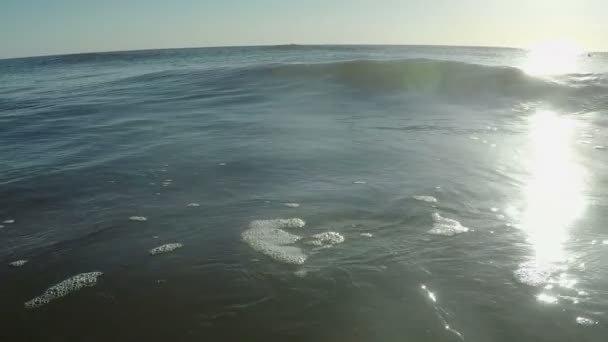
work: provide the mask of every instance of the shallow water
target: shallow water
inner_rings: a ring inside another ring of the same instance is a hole
[[[608,239],[607,221],[608,147],[608,54],[579,58],[575,73],[538,74],[528,68],[526,51],[508,49],[422,47],[285,47],[187,49],[111,53],[0,60],[0,245],[0,303],[0,340],[21,341],[246,340],[349,341],[604,341],[608,329]],[[75,286],[76,290],[35,309],[25,309],[25,303],[74,275],[103,271],[93,286]],[[168,244],[184,245],[151,257],[151,249]],[[274,219],[301,219],[307,223],[299,228]],[[8,265],[17,260],[29,260],[19,268]],[[262,234],[247,234],[252,227],[262,227]]]

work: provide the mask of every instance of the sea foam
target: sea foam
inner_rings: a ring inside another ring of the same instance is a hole
[[[426,195],[419,195],[411,197],[416,200],[431,203],[437,203],[437,199],[435,197]]]
[[[336,232],[323,232],[325,233],[316,234],[310,237],[313,239],[307,242],[307,244],[322,248],[328,248],[332,247],[337,244],[344,242],[345,238],[340,234]]]
[[[171,252],[184,246],[180,243],[170,243],[168,244],[162,245],[149,250],[149,254],[152,255],[162,254]]]
[[[91,287],[97,284],[97,278],[103,274],[102,272],[96,272],[82,273],[69,278],[48,288],[43,294],[24,303],[24,307],[27,309],[32,309],[40,307],[49,303],[52,301],[65,296],[73,292],[86,287]]]
[[[451,236],[462,233],[468,232],[469,228],[463,226],[457,221],[453,219],[443,217],[438,213],[434,213],[432,216],[434,222],[432,229],[428,231],[430,234],[447,236]]]
[[[301,219],[297,218],[286,219],[254,220],[249,225],[249,229],[242,233],[242,240],[248,244],[251,248],[280,262],[299,265],[303,264],[307,260],[307,255],[298,247],[292,245],[303,238],[302,237],[288,232],[282,229],[297,228],[301,228],[305,226],[305,222]]]

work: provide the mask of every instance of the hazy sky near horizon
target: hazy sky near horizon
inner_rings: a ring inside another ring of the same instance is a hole
[[[608,50],[608,1],[602,0],[343,0],[74,0],[0,0],[0,58],[81,52],[159,48],[233,45],[257,45],[295,43],[304,44],[419,44],[529,47],[547,40],[567,40],[587,50]]]

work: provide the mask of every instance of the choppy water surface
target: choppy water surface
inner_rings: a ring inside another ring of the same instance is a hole
[[[608,150],[608,54],[539,61],[538,54],[518,50],[481,48],[329,46],[283,46],[271,47],[187,49],[57,56],[0,61],[0,260],[1,341],[198,341],[204,339],[247,341],[290,340],[313,341],[604,341],[608,333]]]

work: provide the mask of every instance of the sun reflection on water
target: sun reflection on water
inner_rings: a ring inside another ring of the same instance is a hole
[[[563,243],[568,239],[569,229],[572,223],[583,214],[585,207],[585,199],[583,195],[583,173],[581,168],[576,162],[572,145],[574,136],[575,122],[550,111],[539,111],[530,118],[529,138],[531,145],[531,159],[530,166],[531,176],[525,188],[525,198],[526,204],[522,218],[522,227],[526,232],[535,252],[535,261],[540,264],[567,260],[567,256],[563,248]]]

